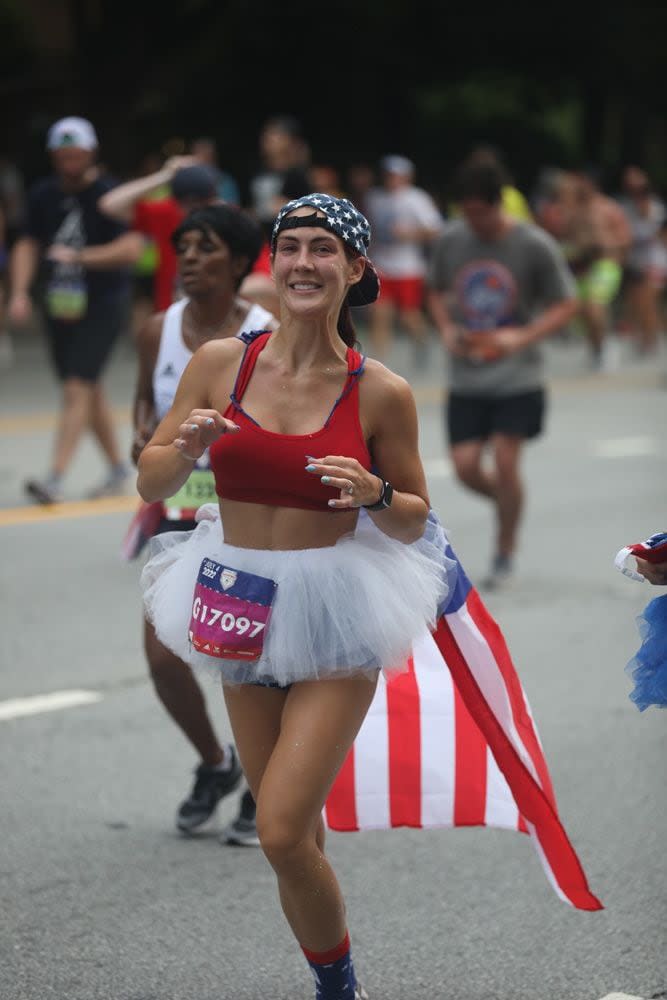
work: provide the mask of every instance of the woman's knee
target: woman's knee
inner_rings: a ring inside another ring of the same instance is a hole
[[[468,486],[476,486],[482,477],[481,456],[479,450],[457,449],[452,449],[451,456],[456,476],[461,483]]]
[[[260,800],[257,804],[256,825],[261,847],[267,859],[276,872],[287,871],[299,865],[316,844],[315,831],[308,831],[284,818],[275,817],[262,808],[260,792]]]

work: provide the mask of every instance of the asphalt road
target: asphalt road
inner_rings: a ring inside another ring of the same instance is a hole
[[[517,580],[511,591],[483,597],[503,629],[532,707],[555,785],[561,816],[604,911],[577,913],[555,898],[527,836],[491,829],[329,834],[329,850],[346,895],[356,966],[374,1000],[598,1000],[616,991],[643,998],[667,996],[667,866],[666,715],[655,707],[640,714],[628,697],[631,686],[623,668],[638,646],[635,617],[658,589],[630,582],[612,568],[619,547],[665,528],[666,402],[665,362],[642,363],[625,356],[614,373],[590,375],[578,342],[556,343],[549,348],[550,407],[546,434],[526,450],[527,503]],[[98,503],[78,502],[104,469],[91,442],[84,442],[67,484],[67,503],[53,512],[27,505],[21,481],[45,470],[58,396],[39,338],[31,333],[18,344],[16,365],[0,374],[0,736],[3,800],[0,846],[0,998],[6,1000],[310,1000],[312,981],[279,909],[273,875],[259,850],[222,847],[213,831],[197,839],[180,838],[173,826],[175,808],[189,786],[196,758],[159,706],[147,677],[141,646],[138,563],[123,563],[118,550],[137,497],[130,479],[125,496]],[[490,510],[453,480],[445,456],[442,426],[443,360],[435,343],[427,370],[414,371],[406,345],[399,341],[389,362],[413,382],[419,406],[422,450],[435,506],[472,581],[485,574],[491,550]],[[129,408],[134,378],[133,346],[125,340],[114,355],[108,381],[125,446],[129,441]],[[206,694],[223,738],[231,735],[220,692],[211,684]],[[220,825],[237,811],[236,797],[222,803]]]

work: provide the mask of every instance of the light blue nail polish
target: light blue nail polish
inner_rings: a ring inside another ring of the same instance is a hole
[[[207,426],[211,426],[215,423],[214,422],[213,418],[207,418],[206,421]]]
[[[335,506],[336,502],[335,500],[329,500],[328,502],[328,506],[333,507]]]
[[[330,482],[330,477],[326,475],[325,475],[321,477],[321,481],[324,485],[325,484]]]
[[[197,424],[192,424],[190,425],[190,429],[192,432],[196,432],[198,428]]]
[[[310,472],[315,470],[315,466],[313,464],[309,464],[305,466],[306,471],[308,471]]]

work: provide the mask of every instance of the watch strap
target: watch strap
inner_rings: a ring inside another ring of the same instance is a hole
[[[389,482],[385,480],[382,480],[382,487],[378,501],[372,504],[361,506],[370,511],[377,511],[385,509],[389,507],[391,503],[393,495],[393,488]]]

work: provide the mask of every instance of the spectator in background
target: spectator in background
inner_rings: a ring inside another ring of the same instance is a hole
[[[156,311],[164,311],[179,295],[177,257],[170,237],[189,211],[218,201],[215,172],[210,167],[199,163],[191,156],[176,156],[168,159],[162,167],[155,172],[117,186],[110,190],[100,199],[99,208],[108,217],[128,225],[154,242],[158,253],[158,262],[155,274],[154,307]],[[156,191],[161,192],[161,197],[154,197]]]
[[[154,239],[146,236],[142,252],[134,268],[134,283],[132,309],[132,332],[134,338],[147,318],[154,311],[156,274],[159,266],[159,247]],[[164,159],[160,153],[153,152],[145,155],[140,162],[138,176],[143,177],[148,176],[161,169]],[[157,188],[148,196],[148,200],[161,200],[169,195],[169,186],[165,184]]]
[[[6,307],[9,292],[8,281],[8,265],[10,253],[18,234],[25,206],[25,184],[21,173],[11,158],[6,153],[0,153],[0,369],[9,367],[13,364],[14,352],[13,345],[7,325]]]
[[[515,185],[500,151],[488,144],[481,144],[473,149],[468,155],[467,160],[470,164],[489,165],[494,167],[502,176],[501,199],[503,212],[510,218],[520,221],[533,221],[532,212],[528,201],[523,194]],[[449,213],[450,217],[454,218],[460,215],[460,206],[455,203],[450,206]]]
[[[488,589],[500,588],[512,579],[524,494],[520,466],[523,444],[542,433],[546,396],[540,342],[566,325],[577,310],[575,286],[560,248],[550,236],[533,223],[516,221],[504,212],[502,199],[503,173],[494,163],[467,162],[460,168],[455,188],[463,217],[450,223],[434,245],[430,264],[428,301],[430,312],[448,354],[449,378],[446,418],[451,459],[460,483],[493,503],[496,529],[490,574],[481,583]],[[492,469],[485,468],[486,448],[491,449]]]
[[[292,115],[276,115],[263,122],[259,135],[259,148],[261,165],[251,178],[249,184],[249,210],[261,224],[265,239],[263,247],[250,275],[245,279],[240,291],[243,296],[261,305],[274,315],[278,316],[279,302],[270,265],[270,244],[273,222],[279,210],[287,201],[317,190],[311,177],[311,150],[304,137],[301,123]]]
[[[12,340],[6,324],[6,301],[8,289],[8,278],[7,269],[9,257],[9,251],[7,233],[6,215],[2,201],[0,199],[0,370],[9,368],[13,364],[14,356],[14,350]]]
[[[534,221],[560,243],[564,240],[565,222],[563,198],[563,190],[570,180],[567,171],[556,167],[545,167],[539,171],[531,196],[530,200]]]
[[[280,208],[288,201],[314,191],[309,174],[311,162],[311,150],[304,137],[301,123],[294,117],[287,115],[278,115],[268,119],[263,123],[259,135],[259,148],[261,165],[251,178],[249,184],[250,201],[249,208],[262,225],[266,238],[270,240],[273,222]]]
[[[241,202],[239,186],[234,177],[227,171],[222,170],[219,164],[219,157],[216,142],[212,137],[203,136],[195,139],[191,144],[190,152],[197,162],[203,163],[211,168],[216,176],[216,186],[218,198],[224,202],[238,206]]]
[[[336,167],[329,163],[313,163],[309,168],[308,175],[310,185],[313,191],[325,193],[337,198],[346,198],[347,194],[343,188],[340,173]]]
[[[425,364],[428,329],[424,308],[425,281],[428,248],[442,231],[444,220],[434,199],[427,191],[415,185],[415,166],[407,157],[389,154],[381,162],[381,184],[367,193],[365,206],[371,226],[372,238],[371,252],[380,277],[380,296],[370,309],[370,335],[374,356],[380,360],[386,356],[392,337],[392,328],[395,315],[412,338],[415,348],[415,361],[420,368]]]
[[[622,187],[620,203],[627,216],[631,232],[631,242],[625,261],[624,273],[625,283],[625,301],[629,318],[636,329],[637,347],[641,354],[652,354],[657,350],[659,333],[662,325],[660,303],[667,276],[667,252],[663,236],[667,215],[665,203],[656,193],[646,172],[639,167],[631,165],[625,168],[622,177]]]
[[[370,163],[356,162],[348,166],[345,175],[345,185],[350,199],[363,213],[367,215],[367,203],[368,193],[376,187],[378,181],[375,169]]]
[[[62,482],[85,430],[91,428],[109,464],[108,476],[89,495],[94,498],[119,492],[130,471],[122,460],[109,405],[100,380],[114,344],[128,320],[132,265],[137,261],[143,242],[141,237],[99,212],[98,201],[115,183],[108,175],[100,176],[96,163],[98,142],[94,127],[87,119],[68,117],[55,122],[47,133],[47,147],[53,167],[52,175],[33,184],[28,191],[25,222],[11,251],[9,319],[16,324],[26,324],[32,315],[31,291],[38,276],[37,289],[55,369],[62,384],[63,395],[50,470],[45,478],[25,483],[27,494],[43,505],[62,500]]]
[[[602,192],[594,170],[584,169],[572,173],[568,184],[562,186],[564,232],[563,247],[570,267],[576,279],[580,306],[580,316],[589,345],[591,361],[595,369],[607,366],[608,356],[604,352],[611,326],[611,308],[620,290],[623,264],[631,242],[631,232],[627,216],[616,201]]]

